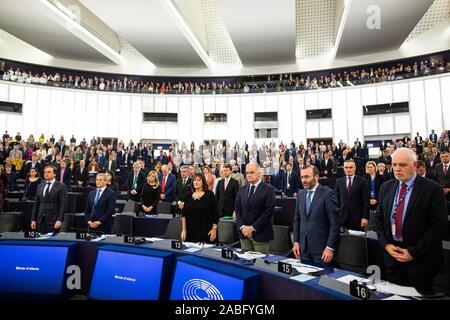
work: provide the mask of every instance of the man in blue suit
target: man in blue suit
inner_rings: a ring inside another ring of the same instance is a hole
[[[240,187],[235,204],[236,221],[242,249],[247,250],[256,251],[267,254],[269,250],[269,242],[274,239],[274,235],[272,223],[272,218],[275,206],[275,187],[262,182],[260,169],[257,163],[251,163],[246,166],[246,172],[248,184]]]
[[[170,174],[168,165],[163,165],[161,168],[162,173],[159,177],[161,188],[161,196],[160,194],[161,201],[168,202],[170,202],[175,201],[175,197],[174,193],[176,184],[176,180],[175,176],[171,173]]]
[[[90,192],[86,205],[84,213],[86,222],[88,225],[88,230],[96,232],[96,231],[108,234],[111,233],[111,218],[115,211],[115,206],[117,195],[112,189],[106,187],[107,181],[106,173],[99,173],[96,177],[96,183],[97,189]]]
[[[339,228],[339,210],[337,204],[337,198],[334,190],[319,184],[319,172],[317,168],[310,165],[306,165],[301,172],[301,178],[304,189],[300,191],[297,197],[293,228],[294,234],[294,241],[293,252],[296,257],[311,261],[320,264],[328,264],[332,261],[337,244]]]
[[[283,176],[285,175],[285,171],[282,169],[280,169],[280,165],[278,162],[274,164],[274,174],[270,176],[270,184],[275,187],[276,190],[283,191],[284,189],[284,181]]]

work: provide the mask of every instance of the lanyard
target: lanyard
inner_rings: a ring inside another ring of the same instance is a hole
[[[399,185],[397,188],[395,200],[394,205],[394,212],[391,218],[395,220],[396,216],[396,213],[399,206],[405,199],[407,195],[411,190],[414,184],[413,182],[407,189],[403,196],[399,199],[398,200]]]

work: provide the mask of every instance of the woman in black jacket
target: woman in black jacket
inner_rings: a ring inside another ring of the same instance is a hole
[[[161,192],[161,188],[159,184],[159,179],[158,179],[156,171],[151,171],[148,175],[147,179],[147,183],[145,183],[142,189],[140,201],[141,202],[141,206],[139,211],[145,214],[152,214],[157,215],[157,205],[159,201]]]
[[[379,192],[382,184],[384,182],[384,178],[380,175],[378,174],[377,170],[377,166],[375,162],[373,161],[369,161],[366,165],[366,178],[368,182],[370,193],[370,210],[374,211],[377,208]]]
[[[217,211],[216,199],[213,192],[209,190],[204,175],[200,173],[196,173],[193,178],[192,185],[192,192],[189,192],[186,197],[182,214],[182,232],[181,237],[183,241],[196,242],[201,242],[214,243],[217,238],[217,228],[219,217]]]

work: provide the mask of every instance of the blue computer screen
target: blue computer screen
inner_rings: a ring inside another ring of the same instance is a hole
[[[42,294],[61,294],[64,279],[68,247],[25,245],[0,245],[0,293],[7,293]]]
[[[90,299],[111,300],[156,300],[159,296],[163,263],[163,258],[146,255],[142,255],[111,251],[103,250],[99,249],[89,295]]]
[[[171,300],[239,300],[243,299],[244,280],[234,277],[226,275],[213,271],[188,263],[177,261],[176,268],[171,291]]]

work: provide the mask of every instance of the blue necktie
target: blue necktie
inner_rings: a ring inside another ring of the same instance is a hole
[[[254,193],[255,190],[255,186],[253,185],[251,185],[248,198],[248,203],[250,203],[251,198]]]
[[[101,194],[101,190],[99,189],[97,189],[97,191],[94,201],[94,208],[97,204]]]
[[[308,211],[310,211],[311,201],[312,191],[310,190],[307,191],[306,206],[306,215],[308,216],[310,212]]]

